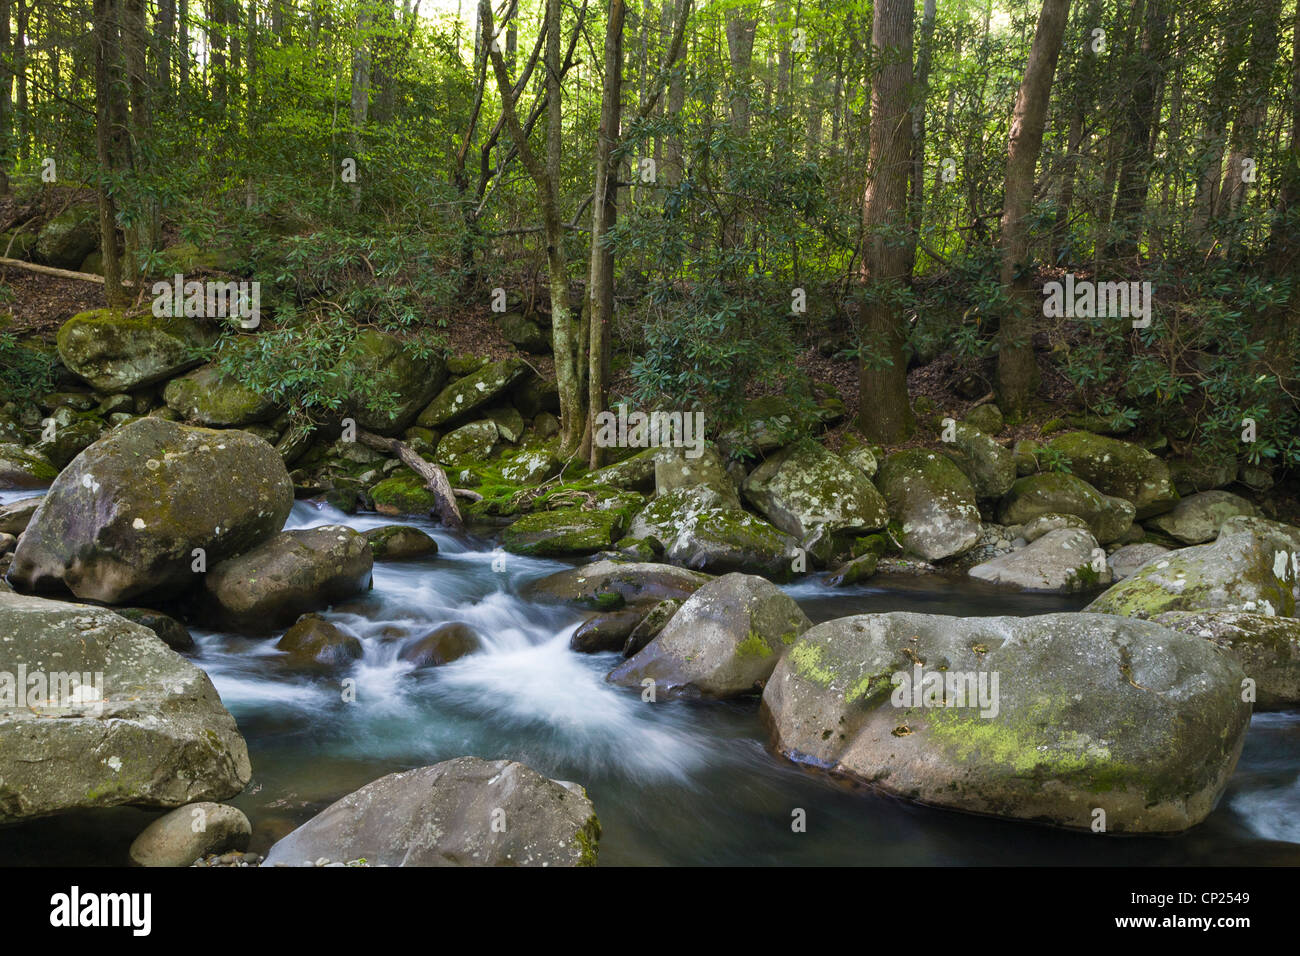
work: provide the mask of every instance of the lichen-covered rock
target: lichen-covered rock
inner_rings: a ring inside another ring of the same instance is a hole
[[[1107,544],[1118,539],[1131,527],[1136,510],[1131,502],[1119,497],[1104,495],[1086,481],[1071,474],[1051,472],[1026,476],[1017,480],[1001,503],[999,519],[1003,525],[1025,525],[1042,515],[1053,514],[1073,515],[1083,519],[1098,542]]]
[[[1105,552],[1100,549],[1095,538],[1085,529],[1061,528],[1047,532],[1022,549],[995,557],[970,569],[969,576],[987,582],[1026,590],[1068,593],[1093,589],[1110,584],[1113,576],[1105,561]]]
[[[1180,499],[1172,510],[1149,520],[1148,525],[1185,544],[1200,544],[1214,539],[1225,521],[1235,515],[1254,516],[1257,510],[1249,501],[1237,495],[1224,491],[1205,491]]]
[[[953,442],[945,444],[944,449],[969,479],[977,497],[982,499],[999,498],[1010,490],[1017,477],[1016,461],[1014,453],[998,444],[989,434],[969,424],[960,421],[953,426]]]
[[[208,426],[239,427],[268,420],[277,416],[278,410],[274,402],[235,380],[221,374],[216,364],[204,366],[168,382],[163,393],[165,403],[183,418]]]
[[[477,371],[446,386],[419,414],[417,424],[423,427],[437,427],[468,414],[488,404],[520,380],[529,368],[517,359],[508,359],[484,366]]]
[[[879,456],[876,449],[858,440],[852,440],[847,441],[839,454],[848,464],[862,472],[865,477],[872,480],[876,475],[879,468]]]
[[[211,343],[215,334],[194,319],[179,317],[155,317],[151,315],[128,315],[119,310],[102,309],[76,314],[60,328],[56,338],[59,355],[66,367],[101,392],[127,391],[172,377],[199,364],[202,360],[194,356],[194,349]]]
[[[615,539],[620,537],[624,523],[623,516],[616,511],[594,509],[564,508],[558,510],[537,512],[521,517],[504,530],[502,537],[502,547],[511,553],[536,556],[546,556],[591,554],[608,548]]]
[[[170,808],[200,800],[229,798],[241,792],[251,776],[246,744],[206,674],[166,647],[151,631],[108,610],[0,591],[0,686],[0,824],[69,810],[131,805]]]
[[[725,463],[713,445],[706,444],[697,458],[687,457],[689,449],[669,447],[660,449],[655,457],[655,486],[658,496],[677,489],[693,488],[702,486],[720,495],[720,507],[731,509],[741,509],[741,503],[735,484],[727,472]]]
[[[438,393],[446,380],[447,372],[444,362],[437,354],[421,354],[394,335],[375,329],[361,331],[348,348],[350,379],[348,411],[360,427],[384,435],[397,435],[407,428]],[[392,407],[372,408],[368,399],[377,395],[392,396]]]
[[[1145,564],[1160,555],[1168,553],[1170,549],[1153,543],[1136,543],[1118,548],[1108,556],[1107,561],[1116,582],[1129,577]]]
[[[435,765],[385,776],[346,796],[279,841],[270,850],[263,865],[311,865],[320,858],[340,861],[361,859],[378,866],[590,866],[596,863],[600,828],[593,805],[579,785],[549,780],[521,763],[461,756]]]
[[[198,859],[214,854],[246,850],[252,833],[251,824],[243,812],[232,806],[209,802],[199,802],[175,809],[151,823],[132,843],[129,849],[129,857],[133,865],[147,867],[188,867]]]
[[[104,433],[106,426],[102,420],[89,416],[75,418],[71,415],[60,414],[69,410],[61,408],[45,422],[50,428],[47,436],[30,447],[29,452],[42,457],[60,470],[64,467],[83,450],[92,444]]]
[[[211,605],[223,621],[249,631],[265,632],[297,618],[300,614],[325,607],[366,590],[370,585],[374,558],[367,538],[343,525],[327,525],[281,532],[258,546],[211,568],[203,582]]]
[[[1120,497],[1133,503],[1139,520],[1170,510],[1179,499],[1168,468],[1163,461],[1144,449],[1120,440],[1083,431],[1077,431],[1054,438],[1048,445],[1068,461],[1071,473],[1090,483],[1103,493]]]
[[[480,463],[490,457],[498,439],[498,431],[495,423],[487,419],[467,424],[448,433],[438,443],[436,454],[437,461],[447,468],[460,468]]]
[[[405,525],[386,525],[361,532],[369,543],[375,560],[399,560],[408,558],[429,556],[437,553],[437,543],[432,537],[420,529]]]
[[[1034,474],[1039,470],[1038,455],[1042,446],[1040,442],[1032,439],[1022,439],[1013,445],[1013,454],[1016,465],[1017,475],[1022,477]]]
[[[884,528],[890,520],[886,502],[865,475],[812,439],[805,439],[781,450],[754,469],[745,480],[742,489],[745,498],[776,527],[794,537],[803,548],[823,562],[829,559],[838,538],[859,535]]]
[[[50,484],[58,474],[58,470],[48,459],[36,452],[12,443],[0,443],[0,489],[29,488],[39,488]]]
[[[553,442],[534,444],[530,442],[515,453],[504,460],[500,468],[501,477],[506,481],[516,485],[533,486],[553,477],[561,471],[563,464],[555,454]]]
[[[1300,620],[1235,610],[1192,612],[1174,611],[1157,615],[1155,622],[1183,633],[1211,640],[1240,663],[1247,678],[1254,682],[1256,711],[1291,709],[1300,706]]]
[[[282,527],[293,504],[293,489],[280,458],[268,444],[244,432],[193,428],[146,417],[114,430],[81,453],[59,476],[39,506],[19,544],[8,580],[22,590],[39,590],[63,586],[82,599],[121,604],[139,595],[183,589],[197,583],[202,570],[261,543]]]
[[[482,637],[468,624],[461,622],[447,622],[436,627],[428,633],[406,643],[399,652],[398,658],[419,668],[445,665],[476,651],[482,646]]]
[[[796,540],[746,511],[735,509],[706,509],[684,520],[670,543],[665,543],[665,556],[672,563],[711,574],[735,572],[757,573],[780,580],[786,580],[792,575],[799,552]]]
[[[655,488],[656,460],[659,450],[655,448],[648,448],[620,462],[599,469],[589,475],[589,479],[595,483],[644,493],[653,492]]]
[[[494,423],[499,437],[510,444],[517,444],[522,438],[525,426],[523,417],[513,406],[505,405],[497,405],[484,410],[483,414],[485,419]]]
[[[1148,562],[1126,579],[1111,587],[1087,607],[1088,611],[1148,619],[1168,611],[1194,611],[1233,608],[1271,615],[1295,616],[1299,589],[1294,556],[1300,553],[1300,529],[1260,518],[1238,517],[1225,521],[1215,542],[1175,550]]]
[[[533,582],[525,588],[525,595],[534,600],[569,603],[600,609],[616,609],[626,604],[687,598],[712,578],[708,575],[665,564],[600,560],[584,566],[557,572]]]
[[[641,689],[645,680],[653,681],[656,696],[693,695],[722,698],[754,693],[761,688],[784,653],[811,624],[794,600],[764,578],[734,572],[707,583],[685,601],[659,635],[608,675],[607,681]]]
[[[1044,513],[1035,517],[1019,528],[1019,534],[1027,542],[1033,542],[1050,532],[1066,528],[1078,528],[1086,531],[1090,531],[1089,523],[1077,515],[1067,514]]]
[[[875,482],[886,500],[892,520],[891,528],[905,552],[928,561],[935,561],[959,555],[974,546],[980,534],[980,517],[971,483],[956,465],[940,454],[922,449],[911,449],[892,454],[885,460]]]
[[[719,493],[705,486],[675,489],[656,496],[631,519],[627,535],[638,539],[655,538],[666,546],[676,539],[686,521],[706,511],[722,509],[724,498]]]
[[[960,618],[909,613],[857,615],[829,621],[808,630],[782,658],[764,691],[762,708],[776,750],[797,762],[862,781],[891,794],[929,805],[1084,829],[1103,819],[1107,833],[1176,832],[1194,826],[1208,815],[1223,792],[1240,752],[1252,708],[1241,696],[1242,667],[1208,642],[1191,640],[1156,624],[1104,615],[1063,613],[1031,617]]]

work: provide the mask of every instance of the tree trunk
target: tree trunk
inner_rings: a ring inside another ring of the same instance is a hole
[[[111,306],[124,306],[128,302],[121,283],[121,250],[116,229],[117,209],[116,201],[107,183],[108,177],[121,173],[127,164],[122,161],[128,156],[127,123],[124,83],[120,54],[120,28],[118,0],[93,0],[93,29],[96,107],[96,148],[101,171],[98,188],[100,228],[104,268],[106,298]]]
[[[862,217],[863,249],[861,279],[868,287],[863,310],[864,337],[860,369],[859,428],[872,440],[888,445],[906,440],[916,425],[907,394],[905,346],[907,323],[892,294],[907,284],[911,270],[908,242],[898,240],[896,233],[907,226],[907,187],[910,164],[911,118],[909,89],[912,81],[913,3],[909,0],[876,0],[873,12],[872,39],[874,71],[872,83],[868,165]]]
[[[349,142],[351,157],[358,168],[356,180],[351,186],[352,197],[351,202],[353,213],[359,212],[361,201],[361,178],[360,174],[361,156],[369,103],[371,58],[370,49],[373,20],[373,11],[368,0],[364,0],[357,9],[356,31],[352,49],[350,110],[351,124]]]
[[[11,63],[11,0],[0,0],[0,195],[7,195],[10,190],[10,170],[13,160],[12,103],[11,97],[13,74]]]
[[[1028,214],[1032,199],[1035,169],[1040,153],[1052,82],[1066,24],[1070,0],[1044,0],[1023,79],[1017,95],[1011,123],[999,240],[1001,264],[1000,279],[1007,301],[1007,310],[999,328],[998,385],[1003,410],[1017,416],[1023,413],[1037,388],[1039,375],[1032,343]]]
[[[915,264],[916,243],[922,225],[924,206],[926,121],[925,110],[929,87],[929,75],[931,63],[931,51],[936,15],[936,0],[925,0],[917,55],[912,112],[912,155],[910,220],[911,224],[911,241],[909,249],[909,262]]]

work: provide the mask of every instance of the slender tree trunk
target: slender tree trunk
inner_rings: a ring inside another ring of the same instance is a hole
[[[1035,169],[1040,153],[1052,83],[1068,17],[1070,0],[1044,0],[1021,86],[1018,92],[1011,123],[1000,232],[1001,282],[1008,303],[999,331],[998,386],[1003,410],[1017,416],[1024,412],[1038,386],[1039,375],[1032,343],[1028,217],[1032,199]]]
[[[372,39],[373,10],[368,0],[359,5],[357,12],[356,31],[352,49],[350,110],[350,143],[351,157],[360,169],[369,104],[371,59],[370,47]],[[354,213],[359,212],[361,201],[360,174],[351,187],[352,194],[351,205]]]
[[[912,164],[910,190],[911,196],[910,218],[911,222],[911,242],[908,255],[910,263],[915,263],[916,244],[922,224],[924,208],[926,119],[925,111],[929,88],[929,76],[931,64],[931,50],[936,18],[936,0],[925,0],[916,63],[912,113]]]
[[[896,232],[907,227],[907,189],[910,158],[912,57],[914,12],[912,0],[876,0],[873,12],[872,38],[873,64],[867,181],[863,204],[863,249],[861,279],[868,286],[863,309],[864,338],[860,371],[859,427],[871,440],[890,445],[903,441],[913,432],[915,423],[907,392],[905,347],[907,322],[893,295],[907,285],[911,271],[908,242],[899,240]]]
[[[753,52],[757,21],[751,9],[743,7],[733,7],[726,10],[726,33],[730,64],[732,89],[730,98],[731,124],[736,135],[742,138],[748,134],[750,122],[750,85]]]
[[[16,75],[17,135],[17,157],[25,159],[28,155],[30,140],[30,122],[29,117],[27,39],[30,17],[28,0],[16,0],[16,33],[13,38],[14,48],[14,71]],[[59,61],[56,50],[50,51],[52,84],[55,94],[59,92]]]
[[[105,292],[110,306],[126,305],[127,298],[121,283],[121,249],[116,228],[117,210],[116,200],[108,184],[108,177],[123,172],[127,129],[124,81],[120,55],[120,28],[118,0],[93,0],[93,29],[96,107],[96,150],[102,172],[98,186],[101,244],[104,262]]]
[[[7,195],[10,190],[10,171],[13,161],[12,98],[13,70],[12,66],[11,9],[10,0],[0,0],[0,195]]]

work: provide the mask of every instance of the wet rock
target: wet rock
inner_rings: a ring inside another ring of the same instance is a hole
[[[370,545],[375,560],[399,560],[436,554],[438,550],[436,540],[420,529],[405,525],[388,525],[368,530],[361,532]]]
[[[645,608],[639,606],[631,609],[599,613],[588,618],[575,631],[570,640],[570,649],[582,653],[591,653],[620,650],[625,646],[629,637],[646,614]]]
[[[301,664],[316,664],[332,667],[342,666],[363,656],[363,646],[357,637],[316,614],[305,614],[294,623],[277,643],[276,647]]]
[[[628,636],[622,648],[624,657],[630,657],[639,652],[666,627],[683,603],[681,599],[668,599],[656,603],[640,620]]]
[[[712,578],[708,575],[665,564],[625,562],[602,560],[577,568],[564,570],[535,581],[525,587],[524,594],[531,599],[559,603],[569,603],[605,610],[653,600],[685,599]]]
[[[399,652],[398,658],[421,668],[445,665],[478,650],[482,644],[482,638],[470,625],[460,622],[448,622],[437,627],[424,636],[408,642]]]
[[[200,858],[215,854],[224,854],[233,850],[244,851],[247,847],[252,831],[248,818],[238,808],[211,802],[203,802],[180,807],[154,821],[130,844],[129,855],[132,865],[148,867],[188,867]]]
[[[173,651],[192,651],[196,645],[191,635],[182,623],[167,614],[146,608],[128,607],[115,609],[118,614],[149,629]]]

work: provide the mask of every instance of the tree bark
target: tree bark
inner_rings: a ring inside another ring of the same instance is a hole
[[[1038,387],[1039,375],[1032,344],[1028,215],[1032,199],[1035,169],[1040,153],[1052,82],[1066,24],[1070,0],[1044,0],[1023,79],[1017,95],[1011,123],[999,241],[1001,262],[1000,279],[1007,301],[1007,310],[999,328],[998,388],[1004,411],[1020,416]]]
[[[912,0],[876,0],[873,11],[872,44],[876,69],[872,79],[867,182],[864,194],[862,228],[864,246],[860,278],[868,287],[863,310],[864,338],[860,368],[859,428],[874,441],[889,445],[903,441],[913,432],[915,423],[907,392],[905,347],[907,321],[893,295],[907,285],[911,271],[908,242],[898,240],[898,230],[907,228],[907,187],[910,164],[912,55],[914,10]]]
[[[394,453],[398,458],[425,481],[424,487],[435,496],[435,513],[444,526],[454,530],[463,530],[464,523],[455,499],[456,491],[452,487],[443,470],[439,465],[427,461],[406,444],[397,439],[383,437],[358,428],[357,437],[360,442],[376,450]]]
[[[909,261],[914,264],[917,238],[922,225],[924,208],[926,119],[925,112],[929,86],[932,46],[936,15],[936,0],[925,0],[916,63],[912,113],[912,155],[910,220],[911,224],[911,243],[909,251]]]
[[[117,232],[117,202],[106,180],[126,170],[129,164],[125,94],[120,45],[119,0],[93,0],[93,28],[96,106],[96,148],[101,171],[98,188],[101,248],[103,254],[106,297],[110,306],[124,306],[128,300],[122,289],[121,261],[122,251]]]

